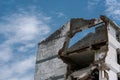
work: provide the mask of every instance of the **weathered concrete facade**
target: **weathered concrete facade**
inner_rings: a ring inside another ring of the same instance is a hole
[[[81,80],[118,80],[119,75],[120,71],[120,46],[120,30],[118,26],[113,22],[111,20],[104,16],[100,16],[100,18],[99,19],[95,19],[85,20],[81,18],[73,19],[75,18],[72,19],[64,25],[58,30],[50,36],[45,40],[38,44],[38,52],[37,56],[36,65],[35,80]],[[95,27],[95,32],[89,33],[84,37],[76,43],[69,48],[69,43],[71,39],[75,34],[84,30],[87,29],[92,28],[90,27]]]
[[[63,46],[63,42],[65,42],[65,36],[67,32],[69,29],[70,22],[69,24],[69,22],[64,25],[63,26],[63,27],[58,30],[45,40],[40,43],[39,43],[38,47],[38,51],[36,65],[35,80],[62,80],[64,79],[64,75],[66,71],[66,65],[60,60],[62,59],[58,59],[58,54],[59,48],[60,50]]]

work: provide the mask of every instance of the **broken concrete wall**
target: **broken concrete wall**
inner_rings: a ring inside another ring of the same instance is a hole
[[[35,80],[63,80],[64,76],[64,75],[66,72],[66,66],[62,61],[62,60],[58,58],[58,51],[62,48],[65,41],[66,35],[68,31],[70,26],[70,22],[67,23],[61,28],[54,33],[45,40],[40,43],[39,42],[38,49],[38,50],[36,62],[35,78]]]
[[[77,18],[79,19],[71,19],[71,21],[67,23],[61,28],[51,35],[45,40],[40,43],[39,42],[38,48],[38,52],[36,61],[35,80],[49,80],[47,79],[56,80],[61,79],[63,80],[64,76],[64,75],[67,71],[66,70],[66,65],[60,60],[62,59],[58,59],[58,53],[62,54],[60,53],[63,51],[65,52],[69,44],[70,37],[71,39],[73,35],[74,36],[75,33],[84,29],[85,28],[83,27],[88,28],[92,25],[94,25],[93,19],[91,20],[85,20],[81,18]],[[59,57],[61,58],[60,54]]]
[[[76,65],[80,67],[78,68],[83,68],[88,66],[92,63],[94,62],[94,58],[95,50],[97,51],[99,50],[100,52],[100,48],[106,45],[107,39],[107,30],[104,24],[101,24],[101,25],[95,28],[95,32],[91,33],[89,33],[84,37],[72,46],[69,48],[68,47],[67,53],[67,57],[76,63],[78,64]],[[107,47],[105,48],[103,49],[105,50],[101,49],[103,50],[101,51],[106,51]]]
[[[70,76],[72,75],[71,74],[79,70],[81,73],[81,69],[84,68],[93,66],[94,67],[98,70],[99,74],[99,80],[109,80],[108,77],[111,80],[113,80],[113,76],[115,77],[114,80],[117,80],[117,75],[119,71],[120,73],[120,67],[116,62],[116,49],[119,48],[120,48],[120,44],[116,39],[116,29],[118,34],[119,31],[120,33],[120,29],[118,27],[114,27],[114,23],[112,23],[110,22],[109,19],[104,16],[101,16],[100,18],[101,20],[92,19],[90,20],[85,20],[81,18],[76,19],[72,19],[71,21],[66,24],[61,28],[54,33],[45,40],[38,44],[38,52],[36,61],[36,65],[35,80],[64,80],[65,78],[64,76],[66,72],[66,80],[69,79],[67,80],[79,79],[79,77],[75,78]],[[90,28],[96,25],[98,25],[94,33],[91,33],[86,36],[71,47],[70,48],[68,47],[70,39],[78,32],[79,32],[85,29]],[[93,78],[89,78],[92,74],[91,70],[90,69],[90,74],[87,78],[91,79]],[[81,67],[82,64],[86,64],[87,62],[87,66],[86,65]],[[111,24],[109,26],[109,23],[111,23]],[[59,54],[59,59],[58,57]],[[106,64],[107,62],[107,66]],[[67,71],[66,69],[67,67]]]
[[[118,80],[118,75],[116,74],[120,73],[120,66],[117,62],[117,49],[120,48],[120,43],[117,41],[116,34],[117,33],[119,32],[120,33],[119,29],[116,29],[115,26],[114,26],[110,24],[108,26],[108,40],[109,38],[108,42],[109,40],[108,45],[109,43],[108,48],[109,48],[106,59],[106,63],[110,68],[110,70],[108,72],[109,76],[109,80]]]
[[[69,48],[70,51],[74,49],[76,49],[79,48],[77,49],[84,47],[90,46],[97,43],[104,41],[107,41],[107,35],[106,28],[104,24],[101,24],[101,25],[95,28],[95,32],[91,32],[89,33],[84,37],[76,43]]]
[[[79,41],[80,43],[81,44],[77,43],[75,44],[73,48],[73,45],[70,49],[66,47],[67,51],[63,51],[63,55],[62,53],[61,58],[66,64],[68,64],[67,74],[65,75],[67,75],[66,80],[70,80],[79,79],[79,78],[80,77],[76,78],[70,75],[72,74],[72,73],[76,71],[86,67],[86,64],[84,67],[84,63],[85,64],[88,62],[89,65],[87,65],[87,66],[92,65],[96,64],[95,65],[99,70],[100,66],[101,68],[104,67],[102,63],[104,63],[104,61],[106,54],[108,50],[108,43],[107,45],[108,39],[107,30],[108,20],[105,16],[101,16],[101,20],[104,22],[99,22],[99,20],[97,20],[98,21],[97,24],[96,24],[94,24],[94,18],[92,23],[92,20],[88,20],[86,24],[86,21],[81,19],[80,20],[80,24],[79,25],[77,21],[76,20],[78,20],[80,19],[78,19],[75,20],[75,22],[75,23],[72,22],[71,21],[70,34],[71,34],[73,35],[69,37],[71,38],[73,37],[75,33],[79,32],[87,28],[89,28],[93,26],[97,25],[100,27],[96,28],[96,32],[94,33],[89,34],[83,38],[83,39]],[[101,76],[102,70],[102,69],[98,72],[100,72],[99,79],[102,80],[102,74]],[[102,24],[103,23],[102,27],[99,25],[98,24]],[[93,58],[93,59],[90,63],[91,58]],[[90,57],[90,55],[93,55],[93,57]],[[75,25],[73,26],[72,27],[72,23]],[[104,80],[107,79],[105,76]],[[90,78],[90,79],[94,80],[95,79]],[[81,65],[83,65],[82,68],[81,67]],[[94,57],[95,55],[95,59],[94,58]],[[95,20],[96,22],[96,18]],[[97,60],[95,61],[93,60]],[[84,22],[85,21],[85,24]],[[83,26],[80,26],[81,25]],[[89,60],[88,59],[89,57]],[[83,63],[80,63],[81,62]]]

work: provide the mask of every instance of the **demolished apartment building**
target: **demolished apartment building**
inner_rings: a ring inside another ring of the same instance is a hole
[[[72,19],[61,27],[60,29],[55,32],[46,39],[38,44],[38,52],[36,60],[35,80],[120,80],[120,33],[120,29],[115,23],[105,16],[101,15],[99,19],[94,19],[86,20],[82,18],[74,18]],[[74,36],[76,33],[81,32],[86,29],[89,29],[93,27],[95,27],[95,32],[91,32],[89,33],[77,42],[70,47],[69,48],[70,42],[70,41]]]

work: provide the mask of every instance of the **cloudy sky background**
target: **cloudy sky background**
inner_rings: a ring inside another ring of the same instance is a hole
[[[44,39],[53,32],[66,22],[71,18],[75,18],[80,17],[87,19],[94,18],[98,18],[100,14],[105,15],[106,15],[111,19],[120,25],[120,0],[0,0],[0,80],[34,80],[35,56],[36,58],[37,48],[37,43]]]

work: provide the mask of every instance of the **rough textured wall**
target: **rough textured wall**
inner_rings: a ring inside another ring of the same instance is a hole
[[[118,80],[117,76],[118,78],[117,73],[119,73],[120,71],[120,66],[117,62],[117,49],[120,48],[120,44],[117,40],[116,36],[117,30],[111,25],[109,25],[108,28],[108,35],[109,43],[108,41],[109,46],[108,44],[109,49],[108,53],[106,54],[108,54],[106,58],[106,62],[110,68],[112,70],[108,71],[109,75],[109,80]],[[111,77],[111,75],[112,75],[112,76]]]
[[[89,78],[88,75],[91,77],[93,72],[89,75],[89,73],[84,76],[82,76],[82,78],[80,78],[80,75],[76,78],[76,75],[71,77],[72,72],[82,68],[78,67],[78,66],[87,62],[86,59],[89,61],[89,65],[91,62],[92,61],[88,60],[88,55],[91,60],[90,54],[93,53],[93,49],[96,54],[95,55],[95,60],[93,64],[95,64],[94,67],[96,66],[99,70],[99,79],[102,80],[103,80],[104,77],[104,80],[118,80],[117,77],[118,76],[117,73],[120,73],[120,66],[117,62],[117,56],[116,51],[119,47],[120,49],[120,43],[116,40],[120,39],[120,30],[116,24],[115,24],[106,17],[104,16],[100,16],[100,20],[93,19],[89,20],[85,20],[81,18],[79,19],[71,19],[71,21],[67,23],[61,28],[54,33],[45,40],[38,44],[38,52],[36,61],[36,65],[35,80],[64,80],[64,74],[66,73],[66,79],[80,79],[86,77],[86,79],[96,79],[98,80],[98,78]],[[95,33],[90,33],[82,39],[75,44],[70,48],[68,48],[69,41],[76,33],[88,28],[92,28],[91,27],[96,25],[96,24],[100,27],[95,28]],[[78,53],[82,53],[82,49],[84,51],[82,57],[81,54],[77,55]],[[94,58],[94,54],[92,54],[93,56],[93,60]],[[69,65],[66,65],[63,62],[64,62]],[[59,56],[61,59],[58,58],[58,54]],[[71,50],[74,48],[76,50]],[[67,66],[67,72],[66,70],[66,66]],[[81,51],[78,51],[78,49],[81,50]],[[61,58],[63,61],[62,63]],[[85,62],[83,61],[84,59],[85,61]],[[82,61],[82,63],[79,62]],[[90,49],[85,49],[88,48]],[[96,52],[97,49],[97,54]],[[101,21],[102,19],[102,23]]]
[[[38,52],[36,62],[35,78],[35,80],[63,80],[64,76],[64,75],[66,72],[66,65],[60,60],[62,59],[59,59],[57,55],[58,55],[58,50],[60,50],[63,46],[64,41],[65,43],[65,36],[68,31],[69,31],[70,27],[70,22],[67,23],[61,28],[54,33],[45,40],[40,43],[39,42],[38,48]]]
[[[69,44],[69,42],[70,38],[71,38],[78,32],[84,30],[84,28],[88,28],[92,26],[93,24],[94,26],[94,19],[89,20],[85,20],[81,18],[77,18],[79,19],[71,19],[70,22],[67,23],[61,28],[51,35],[45,40],[40,43],[39,44],[37,57],[36,61],[35,80],[61,80],[59,79],[63,80],[64,79],[64,75],[67,71],[66,70],[66,65],[60,60],[62,59],[58,59],[58,50],[59,52],[59,53],[63,51],[65,52]],[[59,57],[61,58],[60,54]]]

